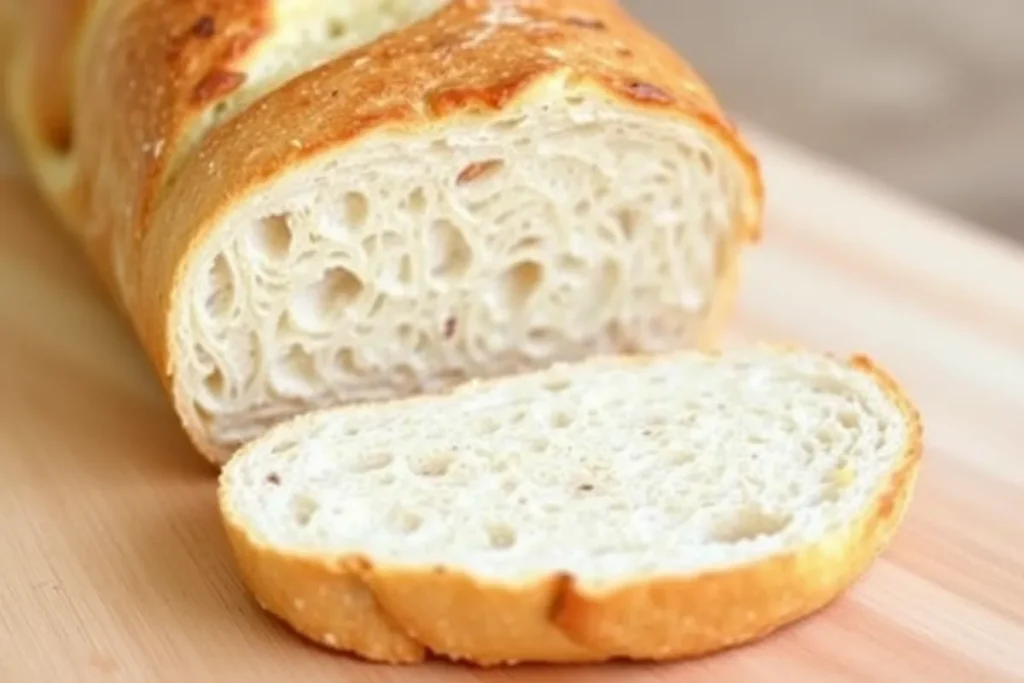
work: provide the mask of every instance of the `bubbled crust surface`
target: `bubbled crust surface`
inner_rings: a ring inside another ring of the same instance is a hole
[[[923,429],[919,413],[896,382],[866,357],[854,356],[850,366],[872,376],[897,403],[907,422],[906,446],[877,491],[860,514],[814,544],[743,565],[697,575],[644,577],[594,593],[563,572],[521,585],[493,583],[442,567],[400,568],[377,565],[368,557],[325,558],[298,556],[269,547],[254,539],[225,503],[225,492],[221,489],[221,508],[229,540],[247,587],[265,609],[308,638],[332,648],[375,661],[413,664],[433,655],[489,666],[526,662],[572,663],[601,662],[615,659],[668,660],[698,657],[755,641],[819,610],[838,598],[865,573],[897,532],[912,496],[923,450]]]
[[[171,340],[168,327],[182,275],[194,250],[214,224],[235,202],[306,159],[374,132],[397,131],[410,135],[458,116],[484,116],[534,94],[546,79],[567,71],[581,84],[623,104],[697,124],[725,143],[748,176],[747,202],[736,217],[738,242],[758,236],[762,207],[762,185],[757,164],[707,86],[678,55],[636,23],[612,0],[454,0],[437,14],[296,77],[198,140],[194,149],[183,148],[194,123],[234,89],[245,87],[245,58],[275,30],[269,0],[45,0],[75,19],[57,32],[74,38],[74,70],[68,104],[53,94],[39,98],[25,86],[13,94],[23,115],[17,128],[49,196],[86,248],[128,315],[169,392],[174,391]],[[53,135],[50,122],[70,120],[69,181],[46,176],[41,139]],[[21,83],[50,82],[60,70],[60,60],[19,60],[29,72]],[[496,5],[512,6],[526,22],[488,23],[486,18]],[[704,338],[709,340],[728,310],[729,291],[716,302]],[[200,451],[214,452],[198,424],[183,425]],[[734,275],[738,243],[723,268],[723,283]],[[45,35],[46,22],[36,13],[29,24]]]

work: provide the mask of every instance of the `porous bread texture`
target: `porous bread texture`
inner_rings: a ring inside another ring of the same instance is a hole
[[[434,400],[404,401],[319,413],[259,441],[225,477],[229,508],[249,525],[258,540],[294,552],[365,554],[382,563],[420,566],[445,565],[493,581],[525,581],[560,570],[571,573],[582,587],[597,590],[641,574],[692,573],[725,566],[806,543],[836,530],[865,506],[907,445],[908,422],[900,407],[871,376],[822,356],[732,354],[723,358],[692,355],[660,358],[641,365],[602,360],[464,388]]]
[[[675,53],[610,0],[254,0],[250,2],[88,2],[25,3],[10,72],[11,118],[39,186],[96,267],[139,337],[194,446],[210,460],[221,464],[244,442],[283,418],[327,405],[441,390],[467,378],[505,374],[604,351],[655,351],[713,343],[734,299],[740,250],[758,237],[764,196],[757,161],[705,82]]]
[[[379,399],[447,388],[465,379],[511,373],[593,353],[628,350],[654,352],[699,344],[714,306],[744,188],[744,173],[719,142],[697,126],[623,109],[592,89],[572,85],[564,72],[537,86],[528,101],[487,119],[449,119],[414,136],[376,135],[287,172],[222,219],[185,275],[184,306],[173,322],[177,394],[194,398],[181,408],[227,452],[282,418],[342,401]]]
[[[849,363],[825,355],[757,348],[717,355],[680,352],[649,359],[608,357],[458,388],[448,395],[321,411],[289,421],[244,448],[221,474],[220,506],[244,580],[264,606],[319,643],[385,661],[418,661],[428,652],[488,664],[515,661],[596,661],[617,657],[665,659],[705,653],[765,634],[831,601],[866,569],[897,527],[911,491],[922,441],[918,413],[889,378],[861,358]]]

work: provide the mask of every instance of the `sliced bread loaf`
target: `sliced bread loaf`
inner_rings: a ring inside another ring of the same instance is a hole
[[[327,406],[447,390],[470,378],[512,374],[599,353],[649,353],[714,344],[730,310],[744,250],[761,232],[762,180],[757,160],[706,82],[683,59],[613,0],[302,0],[94,2],[53,0],[18,3],[16,40],[11,51],[8,110],[27,162],[48,201],[82,245],[131,322],[196,448],[217,465],[277,421]]]
[[[922,430],[917,412],[893,381],[862,357],[848,361],[803,351],[759,348],[714,355],[686,351],[655,358],[605,357],[519,376],[466,385],[449,394],[312,413],[282,424],[242,449],[221,473],[220,505],[244,581],[264,607],[310,639],[375,660],[414,663],[430,653],[487,665],[521,661],[583,662],[615,658],[664,659],[698,655],[752,640],[826,605],[862,574],[896,529],[911,493],[921,450]]]

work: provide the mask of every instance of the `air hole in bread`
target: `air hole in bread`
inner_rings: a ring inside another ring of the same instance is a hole
[[[339,370],[347,375],[354,374],[357,370],[357,366],[353,349],[348,347],[342,347],[335,352],[332,360],[332,364],[335,369]]]
[[[205,421],[212,419],[212,414],[210,410],[203,405],[198,401],[192,401],[191,403],[194,411],[199,418]]]
[[[367,319],[372,319],[380,312],[387,300],[386,294],[380,293],[372,301],[369,308],[365,314]]]
[[[542,282],[543,270],[540,264],[532,261],[524,261],[507,270],[499,279],[497,285],[505,310],[518,311],[525,307],[531,297]]]
[[[292,344],[277,365],[282,371],[275,376],[274,386],[284,395],[303,395],[310,391],[310,387],[318,382],[320,378],[315,359],[300,345]]]
[[[712,175],[716,173],[716,163],[714,158],[709,150],[705,148],[701,148],[698,154],[698,160],[706,174]]]
[[[581,275],[585,274],[587,267],[587,263],[582,259],[577,256],[570,254],[564,254],[558,260],[558,270],[563,273],[569,276],[579,277]]]
[[[275,261],[282,260],[288,257],[292,242],[292,231],[289,224],[290,216],[286,214],[278,214],[263,218],[258,223],[251,237],[251,243],[254,250],[265,258]]]
[[[521,126],[526,120],[526,116],[521,116],[512,118],[502,119],[488,125],[492,128],[499,131],[504,131],[513,130]]]
[[[532,452],[537,453],[543,453],[547,451],[551,448],[551,443],[549,439],[545,437],[534,437],[529,442],[529,447]]]
[[[544,240],[537,236],[530,235],[518,239],[509,251],[510,256],[519,259],[535,257],[536,252],[542,249],[544,245]]]
[[[513,547],[517,541],[517,533],[514,527],[506,523],[493,523],[486,526],[485,530],[487,537],[489,546],[495,550],[507,550]]]
[[[616,225],[620,236],[623,240],[629,242],[634,240],[638,224],[638,218],[635,212],[627,209],[622,209],[615,214]]]
[[[417,355],[427,353],[427,349],[431,344],[431,339],[425,330],[419,329],[416,334],[415,343],[413,350]],[[456,320],[453,316],[446,320],[443,332],[449,340],[454,337],[457,329]]]
[[[307,527],[319,509],[319,503],[311,497],[304,495],[296,495],[291,502],[291,513],[296,524],[300,527]]]
[[[472,252],[461,230],[451,222],[447,220],[434,220],[428,228],[427,239],[431,277],[442,280],[455,280],[464,276],[472,262]]]
[[[560,393],[565,391],[572,386],[571,380],[567,377],[547,377],[542,386],[545,391],[552,393]]]
[[[218,253],[214,259],[209,272],[209,294],[207,300],[207,309],[212,317],[221,319],[233,309],[235,305],[236,287],[235,278],[228,259],[223,253]]]
[[[565,411],[557,411],[552,413],[550,421],[553,428],[560,429],[566,428],[572,425],[574,420],[572,415]]]
[[[833,446],[837,440],[837,435],[831,430],[823,428],[816,431],[815,436],[816,440],[822,445],[829,447]]]
[[[685,450],[676,450],[671,454],[670,463],[673,465],[678,465],[687,464],[695,461],[696,457],[693,452]]]
[[[418,214],[424,213],[427,207],[427,201],[425,192],[422,187],[419,187],[410,192],[406,200],[406,206],[409,211]]]
[[[498,159],[490,159],[472,163],[464,167],[457,177],[456,184],[462,186],[474,183],[485,182],[492,179],[505,168],[505,161]]]
[[[212,369],[216,364],[216,363],[209,351],[201,343],[195,343],[193,346],[193,351],[195,362],[201,367],[207,369]]]
[[[295,456],[295,450],[299,447],[299,442],[294,439],[283,439],[276,442],[270,449],[270,454],[276,457],[285,456],[285,460],[292,460]]]
[[[588,216],[592,213],[593,209],[592,202],[588,199],[581,199],[574,205],[573,212],[575,216],[580,218]]]
[[[411,324],[403,322],[398,325],[396,329],[396,336],[405,348],[413,346],[417,339],[418,335],[417,329]]]
[[[350,465],[350,471],[358,474],[372,472],[382,470],[391,466],[394,461],[394,455],[388,451],[379,450],[375,451],[369,451],[361,453]]]
[[[860,424],[860,418],[857,413],[850,411],[841,411],[838,416],[840,424],[845,428],[850,429],[857,428]]]
[[[409,464],[409,468],[412,473],[418,476],[425,477],[441,477],[447,474],[455,459],[454,454],[449,452],[439,452],[423,457],[410,459]]]
[[[349,31],[344,21],[338,18],[330,18],[326,20],[325,28],[325,32],[328,38],[334,40],[340,39]]]
[[[414,280],[414,275],[412,258],[410,254],[406,253],[399,258],[393,275],[396,282],[402,285],[411,285]]]
[[[558,343],[558,333],[554,329],[542,327],[534,327],[527,332],[526,339],[526,346],[525,351],[534,357],[551,356]]]
[[[814,392],[840,396],[845,395],[846,389],[842,380],[836,377],[828,376],[815,376],[809,380]]]
[[[421,528],[424,522],[423,516],[416,512],[397,506],[388,513],[388,522],[393,529],[402,534],[412,534]]]
[[[347,192],[344,197],[344,204],[345,220],[348,226],[353,229],[359,229],[365,226],[369,215],[369,200],[365,195],[359,192]]]
[[[779,533],[787,527],[792,517],[788,514],[771,513],[754,506],[750,506],[736,511],[733,517],[722,520],[715,525],[711,532],[709,540],[713,542],[724,543],[738,543],[744,541],[753,540],[761,536],[771,536]]]
[[[326,270],[318,280],[296,294],[290,304],[289,310],[292,320],[305,329],[321,329],[335,324],[344,310],[354,302],[364,290],[363,282],[348,269],[338,266]]]
[[[214,368],[204,379],[204,385],[208,391],[213,397],[222,398],[224,394],[226,386],[226,379],[220,368]]]

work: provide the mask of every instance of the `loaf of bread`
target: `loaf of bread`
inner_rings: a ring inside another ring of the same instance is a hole
[[[897,529],[913,489],[923,441],[918,413],[893,380],[862,357],[846,361],[800,350],[753,348],[716,355],[681,350],[656,357],[606,357],[465,385],[448,394],[318,411],[278,425],[242,449],[220,474],[220,510],[245,583],[265,609],[318,643],[380,661],[412,664],[431,654],[488,665],[516,662],[588,662],[619,658],[661,660],[699,655],[751,641],[818,609],[838,596],[866,570]]]
[[[672,51],[610,0],[133,0],[34,0],[13,6],[19,27],[8,71],[9,109],[20,143],[46,197],[89,255],[133,325],[194,444],[211,460],[221,464],[241,444],[287,417],[315,408],[443,390],[470,378],[512,374],[596,353],[655,352],[708,345],[728,311],[742,246],[757,237],[762,208],[761,178],[754,158],[704,82]]]

